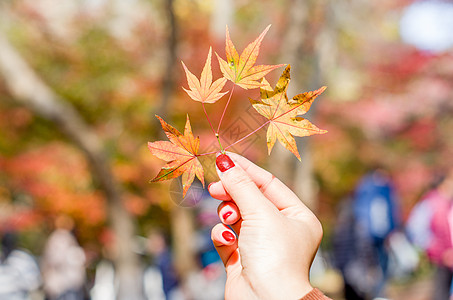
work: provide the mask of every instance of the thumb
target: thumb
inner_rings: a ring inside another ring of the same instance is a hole
[[[263,194],[247,173],[242,168],[239,164],[235,164],[227,154],[219,154],[216,160],[217,171],[221,181],[225,189],[231,197],[238,207],[241,213],[242,217],[244,217],[248,214],[252,214],[263,211],[263,210],[276,209]]]

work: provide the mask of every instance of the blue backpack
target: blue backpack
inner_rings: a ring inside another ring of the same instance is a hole
[[[359,225],[372,240],[376,242],[383,242],[389,234],[397,227],[397,209],[394,189],[389,179],[384,175],[376,171],[365,176],[360,182],[355,190],[354,201],[354,211],[355,217]]]

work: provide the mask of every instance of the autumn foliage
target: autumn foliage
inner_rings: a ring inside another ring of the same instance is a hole
[[[263,76],[284,65],[255,65],[260,49],[261,44],[270,26],[269,24],[262,33],[239,54],[230,38],[228,27],[226,29],[226,61],[216,53],[223,77],[213,80],[211,60],[212,56],[212,48],[209,49],[207,59],[199,79],[182,63],[187,79],[189,89],[183,88],[191,99],[201,103],[207,120],[219,144],[219,150],[207,153],[198,153],[200,140],[194,137],[188,116],[183,134],[157,116],[169,141],[148,142],[148,147],[153,155],[168,162],[151,182],[156,182],[175,178],[182,175],[183,195],[184,197],[196,176],[204,186],[204,175],[203,168],[198,158],[199,156],[212,155],[218,152],[224,153],[227,149],[249,137],[268,124],[267,143],[269,155],[277,140],[300,160],[299,154],[294,136],[300,137],[326,133],[301,116],[308,112],[312,103],[327,87],[322,87],[315,91],[305,92],[288,99],[287,92],[290,79],[290,66],[287,65],[274,89]],[[221,124],[223,120],[234,91],[235,86],[248,90],[260,88],[260,99],[256,100],[250,99],[251,104],[256,111],[267,119],[261,126],[224,148],[219,137]],[[205,103],[215,103],[228,94],[229,95],[216,131],[205,108]],[[228,79],[234,84],[231,91],[222,91]]]

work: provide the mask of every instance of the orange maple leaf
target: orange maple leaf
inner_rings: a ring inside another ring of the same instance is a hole
[[[240,56],[234,46],[230,38],[228,27],[226,27],[226,55],[227,61],[224,60],[216,53],[219,62],[220,68],[225,78],[231,81],[237,85],[245,89],[252,89],[262,87],[262,84],[258,81],[271,71],[279,67],[283,66],[283,64],[277,65],[262,65],[254,66],[255,63],[259,54],[261,42],[271,25],[266,27],[266,28],[255,41],[249,44],[244,50]]]
[[[204,174],[202,166],[197,157],[200,142],[198,136],[196,139],[193,135],[188,115],[183,136],[177,129],[176,129],[164,121],[163,119],[156,115],[160,122],[165,133],[170,141],[163,141],[149,142],[148,147],[153,155],[168,162],[160,171],[155,178],[150,181],[153,182],[161,181],[175,178],[182,175],[183,194],[183,198],[194,180],[195,176],[202,182],[204,188]]]
[[[183,88],[192,99],[204,103],[213,103],[220,99],[224,95],[229,92],[220,92],[226,83],[227,79],[223,77],[218,79],[213,83],[212,80],[212,71],[211,64],[212,48],[210,48],[206,62],[201,74],[200,80],[192,73],[191,73],[183,62],[181,62],[184,68],[190,90]]]
[[[262,81],[263,86],[260,90],[261,100],[250,100],[253,106],[260,114],[269,119],[269,126],[267,132],[267,138],[268,152],[270,153],[277,139],[300,160],[300,156],[298,152],[296,143],[293,136],[307,136],[315,134],[322,134],[328,132],[318,128],[309,121],[299,116],[304,114],[310,109],[311,105],[317,96],[321,94],[327,87],[322,87],[318,90],[304,93],[297,95],[289,101],[286,93],[290,79],[290,66],[288,65],[284,71],[274,89],[272,89],[268,82],[264,79]]]

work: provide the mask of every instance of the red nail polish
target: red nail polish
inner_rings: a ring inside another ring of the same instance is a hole
[[[232,215],[232,213],[233,212],[229,211],[227,212],[222,215],[223,220],[225,221],[228,217]]]
[[[225,154],[220,154],[216,159],[216,164],[218,168],[221,172],[224,172],[231,168],[235,166],[235,165],[231,159]]]
[[[234,234],[229,231],[224,231],[222,234],[223,238],[228,242],[230,242],[234,240],[235,238]]]

